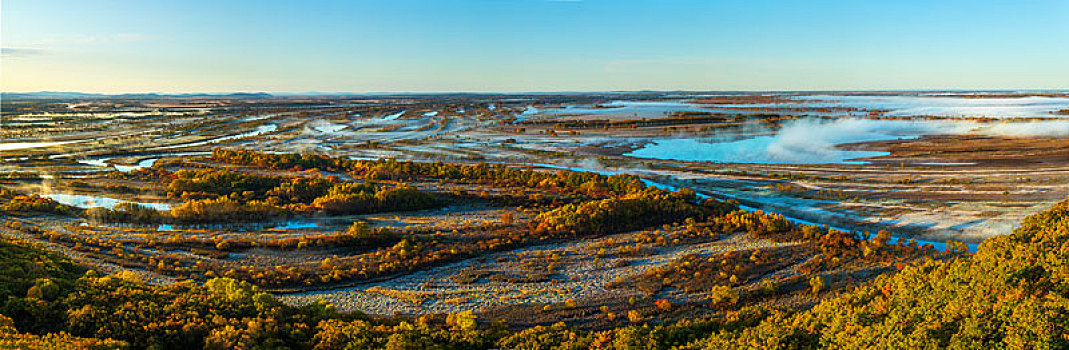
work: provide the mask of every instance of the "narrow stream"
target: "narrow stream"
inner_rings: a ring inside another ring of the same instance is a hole
[[[624,172],[590,169],[591,168],[561,166],[541,163],[513,163],[514,165],[555,169],[595,173],[603,175],[639,175]],[[743,205],[740,205],[740,209],[751,211],[761,211],[769,213],[774,213],[782,215],[789,221],[802,224],[826,227],[837,230],[847,232],[852,232],[853,230],[838,227],[809,221],[791,216],[784,213],[761,209]],[[670,185],[646,179],[640,177],[640,180],[646,185],[665,190],[674,191],[681,189],[680,187]],[[920,245],[931,244],[936,250],[945,251],[947,247],[947,243],[912,238]],[[900,240],[908,240],[913,237],[905,237],[893,234],[888,242],[895,245]],[[975,253],[980,245],[976,243],[967,243],[970,253]],[[694,188],[687,188],[694,191],[699,198],[704,199],[711,197]]]

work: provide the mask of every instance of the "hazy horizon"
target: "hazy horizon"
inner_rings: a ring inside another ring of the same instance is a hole
[[[124,1],[8,1],[2,2],[2,92],[72,91],[102,94],[240,92],[354,94],[397,93],[481,93],[649,91],[786,91],[1057,90],[1069,88],[1069,47],[1063,38],[1069,37],[1069,3],[1051,0],[1022,4],[993,1],[859,3],[842,1],[733,3],[700,1],[656,2],[647,1],[619,2],[587,0],[473,1],[454,2],[418,1],[322,1],[310,3],[236,1],[221,3],[198,1],[171,3]]]
[[[744,93],[852,93],[930,93],[951,92],[974,93],[1011,93],[1015,92],[1056,93],[1069,92],[1069,89],[1054,88],[1048,89],[948,89],[914,89],[854,90],[569,90],[547,91],[395,91],[371,91],[363,92],[341,91],[265,91],[245,90],[223,91],[176,91],[172,92],[156,91],[136,91],[114,92],[35,90],[27,91],[0,91],[6,94],[77,94],[110,96],[117,95],[148,95],[153,94],[165,96],[178,95],[225,95],[248,94],[266,94],[276,96],[354,96],[365,95],[369,96],[382,95],[419,95],[474,94],[500,95],[581,94],[652,93],[731,93],[735,92]]]

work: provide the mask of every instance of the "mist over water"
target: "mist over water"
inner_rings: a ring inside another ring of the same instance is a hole
[[[664,159],[734,163],[785,164],[858,163],[847,159],[881,156],[886,152],[864,151],[844,151],[807,143],[793,145],[785,144],[776,136],[759,136],[759,137],[727,142],[712,143],[691,139],[670,139],[655,141],[654,143],[625,155],[641,158]]]
[[[971,134],[989,136],[1034,137],[1069,137],[1069,121],[1010,122],[980,123],[969,121],[939,120],[898,120],[842,119],[831,121],[816,119],[802,119],[785,123],[781,129],[755,130],[769,135],[741,139],[721,138],[673,138],[653,140],[650,144],[624,155],[641,158],[737,163],[830,164],[856,164],[865,163],[854,159],[886,155],[886,152],[845,150],[835,147],[840,144],[915,138],[930,135],[950,135]]]
[[[1069,138],[1069,120],[1059,120],[1055,121],[1026,122],[1022,123],[996,123],[979,126],[971,131],[972,133],[990,136],[1025,137],[1050,137]]]
[[[871,110],[886,110],[888,116],[929,116],[962,117],[1021,118],[1028,117],[1053,117],[1052,111],[1069,108],[1069,98],[1036,96],[997,98],[986,97],[982,98],[974,98],[933,95],[908,96],[806,95],[794,97],[799,103],[756,104],[750,106],[773,107],[802,107],[809,108],[832,107],[850,107]]]

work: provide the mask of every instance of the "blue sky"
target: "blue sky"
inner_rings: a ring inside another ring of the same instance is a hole
[[[6,0],[2,2],[2,91],[167,92],[267,91],[272,92],[579,91],[630,90],[779,90],[984,89],[1069,88],[1069,1],[763,1],[483,0],[479,1],[409,0],[353,1],[101,1]]]

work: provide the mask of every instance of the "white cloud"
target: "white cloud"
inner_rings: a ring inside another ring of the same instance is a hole
[[[44,53],[44,51],[36,49],[16,48],[6,48],[0,48],[0,56],[7,58],[22,57],[39,55]]]

